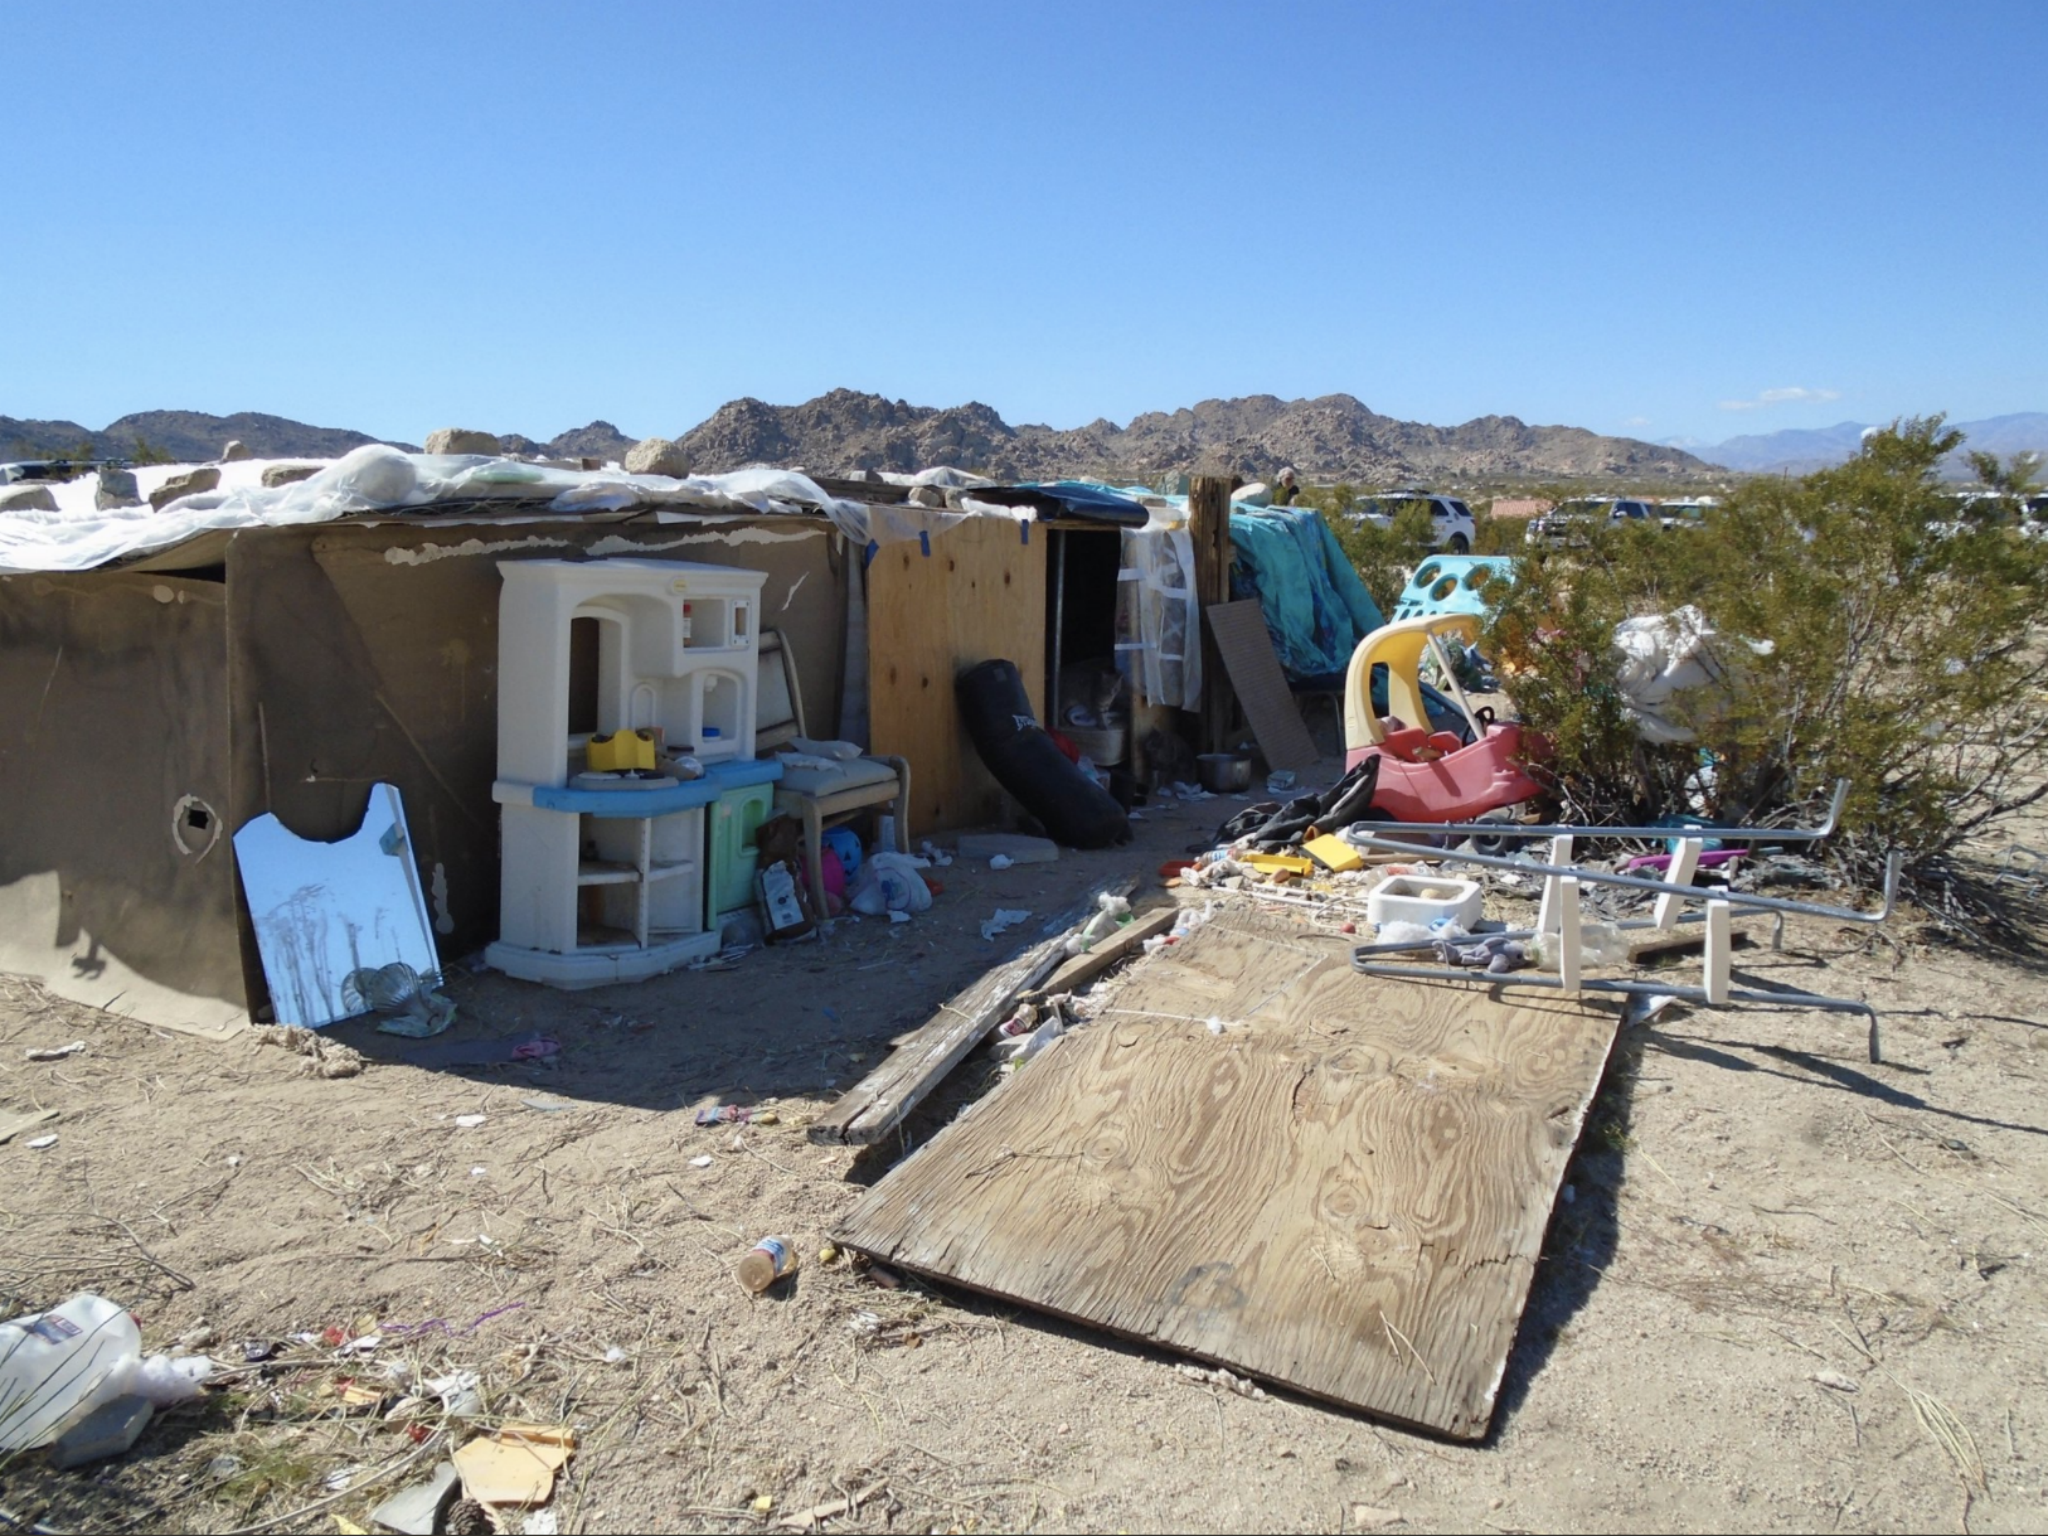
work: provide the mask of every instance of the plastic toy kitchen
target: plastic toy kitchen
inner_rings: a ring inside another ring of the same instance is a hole
[[[501,937],[486,952],[487,961],[511,975],[564,987],[594,986],[651,977],[718,951],[720,894],[734,887],[734,870],[713,868],[707,826],[720,802],[780,778],[781,763],[755,760],[759,598],[766,573],[710,565],[641,559],[500,561],[498,775],[492,791],[502,816]],[[717,840],[728,864],[740,855],[729,839]]]

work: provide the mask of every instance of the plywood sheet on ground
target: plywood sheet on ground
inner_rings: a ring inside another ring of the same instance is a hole
[[[905,757],[911,765],[910,831],[914,834],[984,825],[1001,818],[1002,792],[973,749],[957,712],[953,683],[960,670],[999,657],[1017,664],[1029,698],[1042,709],[1045,691],[1046,571],[1044,532],[1034,529],[1027,544],[1015,522],[975,516],[931,537],[928,556],[916,540],[883,545],[867,569],[871,751]]]
[[[1138,961],[1097,1022],[1064,1038],[885,1177],[839,1224],[840,1241],[903,1267],[1184,1352],[1360,1410],[1464,1439],[1484,1435],[1558,1187],[1613,1041],[1618,1016],[1605,1005],[1550,996],[1380,981],[1353,972],[1347,945],[1251,914],[1223,914],[1174,949]]]

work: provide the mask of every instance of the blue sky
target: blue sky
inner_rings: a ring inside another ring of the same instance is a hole
[[[602,416],[634,434],[677,433],[740,394],[788,404],[840,385],[940,406],[981,399],[1012,421],[1070,426],[1224,395],[1352,393],[1386,414],[1447,424],[1492,412],[1648,437],[1700,439],[1941,409],[1958,419],[2048,408],[2048,3],[1782,4],[883,5],[543,4],[104,5],[15,0],[0,134],[16,195],[0,252],[0,414],[103,423],[133,409],[261,410],[413,440],[444,424],[545,436]]]

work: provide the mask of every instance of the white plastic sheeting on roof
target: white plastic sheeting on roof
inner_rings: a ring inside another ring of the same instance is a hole
[[[299,483],[262,487],[259,463],[225,465],[219,489],[182,498],[155,512],[148,506],[100,510],[94,504],[97,476],[85,476],[57,489],[60,510],[0,512],[0,572],[76,571],[167,548],[209,531],[319,523],[349,514],[408,509],[458,513],[467,503],[519,500],[562,513],[668,506],[757,513],[823,512],[859,545],[893,531],[870,532],[867,505],[832,498],[806,476],[765,467],[683,479],[606,470],[566,470],[494,457],[413,455],[381,445],[364,445]],[[144,495],[180,467],[136,471]]]

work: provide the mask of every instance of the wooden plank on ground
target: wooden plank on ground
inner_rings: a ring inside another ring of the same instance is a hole
[[[1182,909],[1176,904],[1133,917],[1132,921],[1087,950],[1066,960],[1041,984],[1025,995],[1025,1000],[1055,996],[1072,991],[1091,982],[1120,961],[1138,951],[1147,939],[1165,933],[1178,920]]]
[[[983,975],[944,1004],[928,1022],[902,1039],[888,1057],[837,1101],[827,1113],[808,1128],[808,1139],[815,1143],[872,1144],[885,1138],[935,1086],[998,1026],[1024,993],[1040,986],[1066,961],[1064,947],[1069,935],[1095,911],[1101,894],[1128,895],[1136,880],[1127,878],[1102,883],[1065,915],[1071,920],[1056,934]]]
[[[1618,1011],[1581,998],[1378,981],[1352,971],[1348,945],[1259,914],[1224,912],[1169,951],[1138,959],[1095,1022],[1065,1037],[890,1173],[836,1226],[837,1239],[880,1260],[1192,1355],[1358,1409],[1462,1439],[1484,1436],[1557,1190],[1615,1036]]]
[[[1304,723],[1275,652],[1257,599],[1246,599],[1207,607],[1209,626],[1240,703],[1271,769],[1301,770],[1316,766],[1321,757]]]
[[[1017,664],[1033,707],[1043,708],[1046,664],[1046,537],[1035,527],[1027,544],[1014,521],[975,516],[929,538],[929,555],[918,540],[884,544],[866,570],[871,752],[907,758],[911,766],[910,834],[914,835],[997,823],[1005,807],[1002,791],[975,752],[959,717],[953,685],[959,672],[981,661],[1003,657]]]

